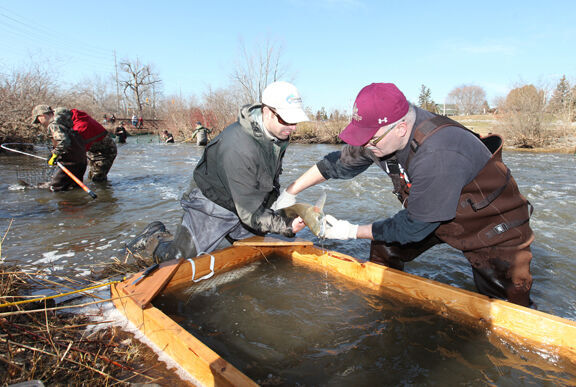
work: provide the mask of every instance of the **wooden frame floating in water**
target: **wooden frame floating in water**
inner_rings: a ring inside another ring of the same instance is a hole
[[[141,272],[123,282],[112,286],[111,291],[115,306],[153,342],[166,353],[201,384],[211,386],[252,386],[256,383],[153,305],[151,301],[164,290],[176,289],[190,284],[195,280],[226,272],[272,255],[291,259],[296,263],[329,272],[412,306],[417,306],[449,319],[489,330],[507,341],[565,358],[576,365],[576,322],[457,288],[369,262],[364,262],[344,254],[323,250],[304,240],[284,241],[267,237],[255,237],[236,242],[234,246],[189,260],[179,260],[164,262],[152,274],[133,285],[134,279],[140,277]]]

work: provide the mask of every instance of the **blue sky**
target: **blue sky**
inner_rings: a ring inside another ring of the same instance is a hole
[[[107,77],[114,73],[114,50],[118,60],[139,58],[141,62],[152,64],[163,81],[164,94],[201,95],[206,89],[230,85],[230,77],[240,56],[241,42],[251,51],[268,41],[282,47],[282,61],[301,93],[305,104],[315,111],[321,107],[351,110],[354,99],[362,87],[373,82],[394,82],[412,102],[417,100],[422,83],[431,89],[433,100],[441,104],[452,89],[462,85],[476,85],[485,89],[489,104],[517,85],[529,83],[553,88],[564,73],[573,86],[576,79],[576,1],[467,1],[315,0],[234,1],[72,1],[0,0],[0,73],[38,63],[54,71],[63,83],[72,83],[96,76]]]

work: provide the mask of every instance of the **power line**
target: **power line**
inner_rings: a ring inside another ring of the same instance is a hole
[[[113,52],[109,50],[87,44],[69,37],[63,37],[57,34],[43,26],[36,23],[33,25],[25,22],[23,18],[15,14],[7,15],[8,10],[4,7],[0,7],[0,19],[4,19],[7,23],[0,23],[0,28],[6,32],[2,34],[4,40],[3,47],[8,47],[10,52],[21,55],[30,53],[30,47],[26,47],[13,42],[22,40],[38,47],[47,48],[53,50],[53,55],[62,58],[67,58],[70,63],[76,62],[86,68],[90,68],[99,72],[106,68],[109,72],[113,70]]]
[[[4,10],[4,13],[0,13],[0,16],[2,16],[13,22],[18,24],[37,34],[39,33],[43,37],[47,36],[51,36],[55,39],[61,41],[74,41],[74,38],[66,37],[54,33],[53,29],[44,26],[40,24],[35,20],[30,24],[25,22],[23,17],[14,13],[5,8],[0,6],[0,10]],[[109,55],[111,50],[95,46],[89,43],[77,40],[77,42],[82,44],[82,48],[83,47],[90,49],[97,52],[102,55]],[[6,12],[12,13],[12,16],[6,14]]]

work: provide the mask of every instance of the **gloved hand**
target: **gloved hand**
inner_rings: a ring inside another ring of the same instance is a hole
[[[58,159],[59,159],[59,155],[55,153],[52,153],[52,155],[50,159],[48,160],[48,164],[52,166],[56,163],[57,163]]]
[[[276,201],[272,204],[271,209],[275,211],[279,210],[280,209],[288,207],[296,203],[296,199],[297,195],[294,195],[289,193],[284,189]]]
[[[328,239],[337,239],[341,240],[356,239],[357,237],[358,225],[352,224],[345,220],[339,220],[332,216],[327,214],[325,217],[326,224],[325,227],[325,231],[322,237]]]

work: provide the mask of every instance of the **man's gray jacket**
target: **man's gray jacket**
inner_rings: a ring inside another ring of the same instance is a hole
[[[282,162],[289,140],[273,139],[264,132],[260,104],[242,106],[240,110],[238,121],[230,125],[207,145],[203,155],[194,172],[194,182],[207,199],[236,214],[244,227],[255,234],[277,233],[290,237],[294,236],[291,226],[292,220],[270,209],[279,194],[279,177],[282,171]]]

